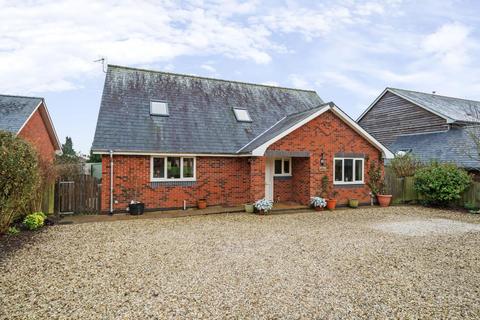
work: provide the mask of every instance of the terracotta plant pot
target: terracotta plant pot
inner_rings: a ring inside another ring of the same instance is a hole
[[[319,207],[314,207],[315,211],[323,211],[324,209],[324,207],[318,206]]]
[[[349,207],[353,208],[357,208],[359,204],[359,200],[357,199],[349,199]]]
[[[198,199],[197,205],[198,209],[204,209],[208,206],[207,205],[206,199],[200,199],[199,201]]]
[[[332,210],[334,210],[336,207],[337,200],[335,199],[328,199],[327,202],[327,209]]]
[[[381,208],[382,207],[388,207],[390,205],[392,197],[392,195],[382,195],[378,194],[377,197],[378,202]]]

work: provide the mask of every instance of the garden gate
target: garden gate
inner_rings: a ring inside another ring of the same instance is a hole
[[[100,212],[101,187],[100,180],[94,177],[87,175],[80,175],[66,181],[57,181],[55,205],[56,212],[62,214],[87,213],[94,214]]]

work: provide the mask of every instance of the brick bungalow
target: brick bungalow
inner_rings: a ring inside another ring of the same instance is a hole
[[[43,98],[6,95],[0,95],[0,130],[12,132],[23,138],[32,144],[42,158],[48,161],[53,161],[56,152],[61,152],[61,146],[56,133],[45,102]]]
[[[186,206],[195,206],[198,199],[206,199],[209,205],[237,205],[254,201],[265,197],[278,202],[294,202],[307,205],[311,196],[320,195],[322,178],[327,175],[331,189],[336,191],[339,203],[344,204],[351,198],[357,198],[363,203],[370,203],[369,190],[366,185],[369,161],[383,162],[383,158],[392,158],[392,153],[359,126],[332,102],[326,103],[313,91],[294,89],[130,68],[110,65],[107,72],[92,151],[102,155],[102,211],[124,210],[131,200],[143,201],[148,209],[181,208],[186,200]]]

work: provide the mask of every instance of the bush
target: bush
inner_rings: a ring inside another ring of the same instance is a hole
[[[26,216],[23,222],[24,226],[28,229],[31,230],[35,230],[43,226],[46,216],[43,212],[36,212]]]
[[[31,202],[37,191],[39,182],[38,165],[37,154],[30,144],[13,134],[8,132],[0,131],[0,227],[0,233],[7,231],[8,227],[14,219],[25,211],[25,207]]]
[[[456,200],[460,199],[463,191],[468,187],[471,182],[471,178],[466,171],[453,164],[448,164],[432,163],[425,167],[418,169],[414,176],[415,180],[414,187],[416,191],[422,195],[428,204],[439,205],[447,205]]]
[[[409,177],[414,176],[416,170],[422,166],[421,162],[412,155],[408,153],[403,155],[395,155],[394,159],[390,160],[389,165],[392,169],[396,176],[400,178],[403,177]]]
[[[16,235],[20,233],[20,230],[18,228],[14,227],[9,227],[7,233],[10,235]]]

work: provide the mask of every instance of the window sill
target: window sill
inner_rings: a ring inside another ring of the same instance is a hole
[[[363,182],[357,182],[353,183],[334,183],[334,188],[353,188],[364,187],[365,185],[365,183]]]
[[[292,178],[292,175],[277,175],[279,176],[274,176],[274,179],[283,180],[287,180]]]

